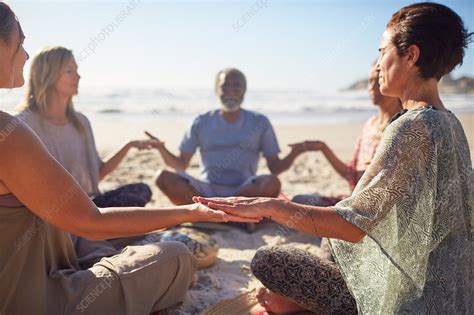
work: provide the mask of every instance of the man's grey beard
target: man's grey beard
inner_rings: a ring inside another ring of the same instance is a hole
[[[221,105],[221,109],[225,112],[231,113],[234,112],[238,111],[240,108],[240,104],[233,104],[232,106],[228,106],[227,104],[222,103]]]

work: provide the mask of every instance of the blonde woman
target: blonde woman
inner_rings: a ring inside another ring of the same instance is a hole
[[[99,181],[116,168],[131,148],[145,149],[150,146],[151,140],[131,141],[105,161],[102,161],[97,152],[90,123],[86,116],[75,111],[72,100],[74,96],[78,94],[78,86],[80,78],[75,60],[71,51],[62,47],[50,47],[44,49],[33,58],[28,87],[25,100],[21,107],[23,112],[18,116],[31,127],[44,143],[50,153],[77,181],[83,189],[99,207],[127,206],[145,206],[151,199],[151,189],[145,184],[141,183],[125,185],[115,190],[102,194],[98,188]]]
[[[70,233],[89,239],[97,240],[141,234],[186,222],[204,221],[223,222],[231,220],[253,222],[257,221],[238,218],[197,204],[166,208],[98,208],[83,191],[74,179],[49,153],[34,132],[20,121],[4,112],[0,113],[0,314],[147,314],[168,308],[182,302],[193,277],[196,267],[195,260],[185,245],[176,242],[154,243],[127,247],[113,256],[103,258],[88,269],[81,269],[73,247]],[[23,47],[24,35],[13,11],[4,3],[0,1],[0,88],[14,88],[24,85],[23,68],[28,57]]]

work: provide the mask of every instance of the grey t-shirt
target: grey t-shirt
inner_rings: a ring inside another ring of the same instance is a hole
[[[26,111],[16,116],[29,126],[40,138],[50,153],[75,179],[86,193],[91,197],[101,194],[98,187],[99,179],[99,170],[103,163],[98,154],[89,120],[83,114],[77,113],[80,123],[84,126],[85,132],[81,133],[70,123],[63,125],[55,125],[42,118],[37,112]]]
[[[207,183],[230,186],[237,186],[256,174],[260,152],[266,157],[277,155],[280,151],[273,127],[267,117],[258,113],[241,109],[241,113],[234,123],[227,122],[220,114],[219,110],[210,111],[197,117],[187,131],[180,145],[180,151],[185,153],[194,154],[199,147],[201,155],[201,180]]]

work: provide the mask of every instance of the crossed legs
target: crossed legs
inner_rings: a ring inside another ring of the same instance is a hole
[[[193,203],[192,197],[202,195],[204,190],[192,185],[189,180],[173,172],[162,170],[158,175],[155,182],[162,192],[169,198],[171,202],[177,205],[181,205]],[[262,175],[256,177],[250,182],[239,188],[241,189],[234,195],[249,197],[255,197],[259,196],[264,197],[277,197],[281,188],[281,184],[278,178],[274,175]],[[196,186],[199,186],[199,182],[196,180]],[[209,198],[214,196],[205,196]],[[208,184],[202,183],[203,186]]]
[[[288,246],[266,246],[259,249],[252,261],[251,266],[253,274],[260,280],[265,287],[259,290],[257,296],[261,305],[268,311],[275,313],[288,313],[306,310],[320,314],[357,314],[357,309],[355,301],[349,291],[336,264],[331,261],[320,258],[306,251]]]

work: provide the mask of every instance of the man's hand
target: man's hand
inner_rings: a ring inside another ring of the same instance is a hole
[[[153,136],[150,132],[146,131],[144,131],[145,135],[146,135],[151,139],[148,141],[151,141],[151,146],[156,149],[159,149],[164,147],[165,143],[157,138],[158,137]]]
[[[147,150],[152,148],[155,147],[155,140],[132,140],[134,141],[130,141],[128,144],[130,148],[135,148],[141,151],[142,150]]]
[[[320,151],[325,149],[326,145],[324,142],[320,141],[306,141],[298,143],[288,145],[293,149],[291,150],[296,150],[298,153],[300,150],[302,154],[302,152],[311,151]]]

